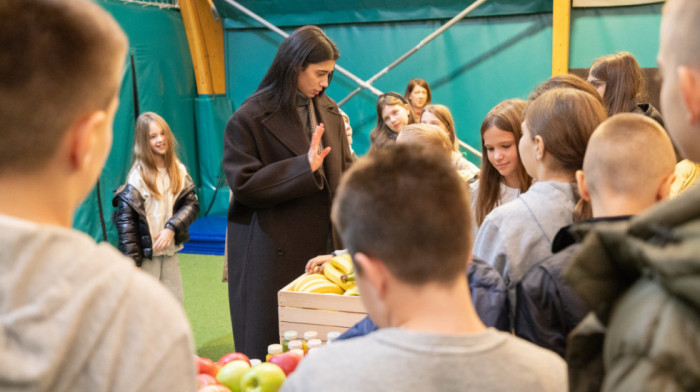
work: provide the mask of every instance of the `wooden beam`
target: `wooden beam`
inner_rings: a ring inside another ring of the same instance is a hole
[[[195,74],[198,94],[225,94],[225,74],[223,44],[223,29],[221,23],[214,18],[209,0],[179,0],[180,8],[187,36]]]
[[[570,44],[570,28],[571,0],[553,0],[553,26],[552,69],[552,76],[568,73]]]

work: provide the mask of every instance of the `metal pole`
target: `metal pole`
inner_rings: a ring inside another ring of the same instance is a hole
[[[422,40],[418,44],[389,65],[370,78],[366,83],[371,85],[372,83],[384,75],[409,57],[428,43],[455,24],[480,5],[484,3],[487,0],[477,0],[450,20],[445,24]],[[352,92],[337,104],[341,106],[351,98],[362,90],[362,84],[361,86]]]
[[[461,140],[457,139],[459,145],[467,150],[481,159],[483,159],[483,157],[482,153]]]
[[[247,15],[256,20],[271,30],[286,38],[290,35],[248,9],[234,0],[224,0],[228,3]],[[377,95],[381,95],[382,92],[361,79],[352,73],[348,71],[336,63],[335,68],[349,78],[362,87],[370,90]]]

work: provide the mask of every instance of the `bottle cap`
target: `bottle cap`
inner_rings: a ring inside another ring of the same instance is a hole
[[[298,338],[298,334],[297,331],[291,330],[289,330],[284,332],[284,340],[290,341]]]
[[[308,341],[312,339],[317,338],[318,334],[316,331],[308,331],[304,332],[304,340]]]
[[[300,340],[293,340],[288,343],[288,347],[290,351],[294,349],[302,349],[302,341]]]
[[[322,342],[320,339],[314,338],[316,339],[310,339],[307,344],[307,345],[309,349],[321,347],[323,343]]]
[[[279,354],[283,352],[283,348],[281,344],[270,344],[268,347],[268,354]]]
[[[256,366],[262,363],[260,359],[254,358],[255,359],[250,359],[250,363],[251,367]]]
[[[340,332],[336,331],[332,331],[327,333],[327,342],[329,343],[336,339],[341,335]]]

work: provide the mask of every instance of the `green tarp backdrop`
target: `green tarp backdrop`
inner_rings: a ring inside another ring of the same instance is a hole
[[[116,233],[111,223],[111,191],[123,182],[130,167],[135,111],[156,111],[168,121],[180,145],[178,153],[197,185],[203,214],[225,216],[229,194],[220,172],[223,130],[228,117],[255,90],[283,39],[222,0],[213,0],[224,27],[227,95],[223,96],[197,96],[191,59],[181,15],[177,10],[129,4],[116,0],[95,0],[113,14],[130,38],[130,54],[125,71],[120,105],[114,128],[114,145],[100,179],[100,192],[109,241],[115,243]],[[433,91],[433,102],[447,105],[452,110],[459,138],[476,147],[480,146],[479,127],[484,116],[496,103],[509,98],[525,98],[534,86],[550,77],[552,54],[552,2],[540,0],[491,0],[485,4],[373,84],[382,91],[396,91],[402,94],[409,79],[419,77],[428,81]],[[334,1],[245,0],[239,2],[289,33],[303,24],[318,24],[336,43],[341,53],[339,64],[366,81],[471,3],[451,0],[414,1],[360,0]],[[571,24],[570,68],[587,68],[596,57],[624,50],[634,53],[642,67],[655,67],[661,4],[622,7],[573,9]],[[364,90],[342,107],[350,116],[354,131],[354,150],[361,155],[369,149],[369,132],[376,123],[375,95]],[[75,216],[75,226],[99,240],[102,236],[96,191],[92,191]],[[327,94],[338,102],[358,86],[337,71]]]

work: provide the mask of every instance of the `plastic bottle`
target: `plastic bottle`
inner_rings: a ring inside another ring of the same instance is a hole
[[[266,357],[266,361],[269,361],[270,357],[274,355],[280,354],[283,352],[282,345],[280,344],[270,344],[268,347],[268,353]]]
[[[283,348],[283,352],[287,352],[289,350],[288,345],[290,341],[298,339],[298,335],[297,331],[291,330],[289,330],[284,332],[283,337],[283,342],[282,344]]]
[[[308,342],[313,339],[316,339],[318,335],[319,334],[315,331],[310,330],[312,331],[308,331],[304,332],[303,348],[305,355],[308,351]]]
[[[289,342],[288,347],[289,351],[293,350],[294,349],[302,349],[303,351],[303,344],[301,340],[297,339],[296,339]]]
[[[323,344],[321,340],[316,338],[312,339],[310,339],[307,344],[308,346],[307,354],[313,350],[316,349],[320,348]]]
[[[338,338],[341,334],[340,332],[336,331],[332,331],[327,333],[327,343],[330,343]]]

